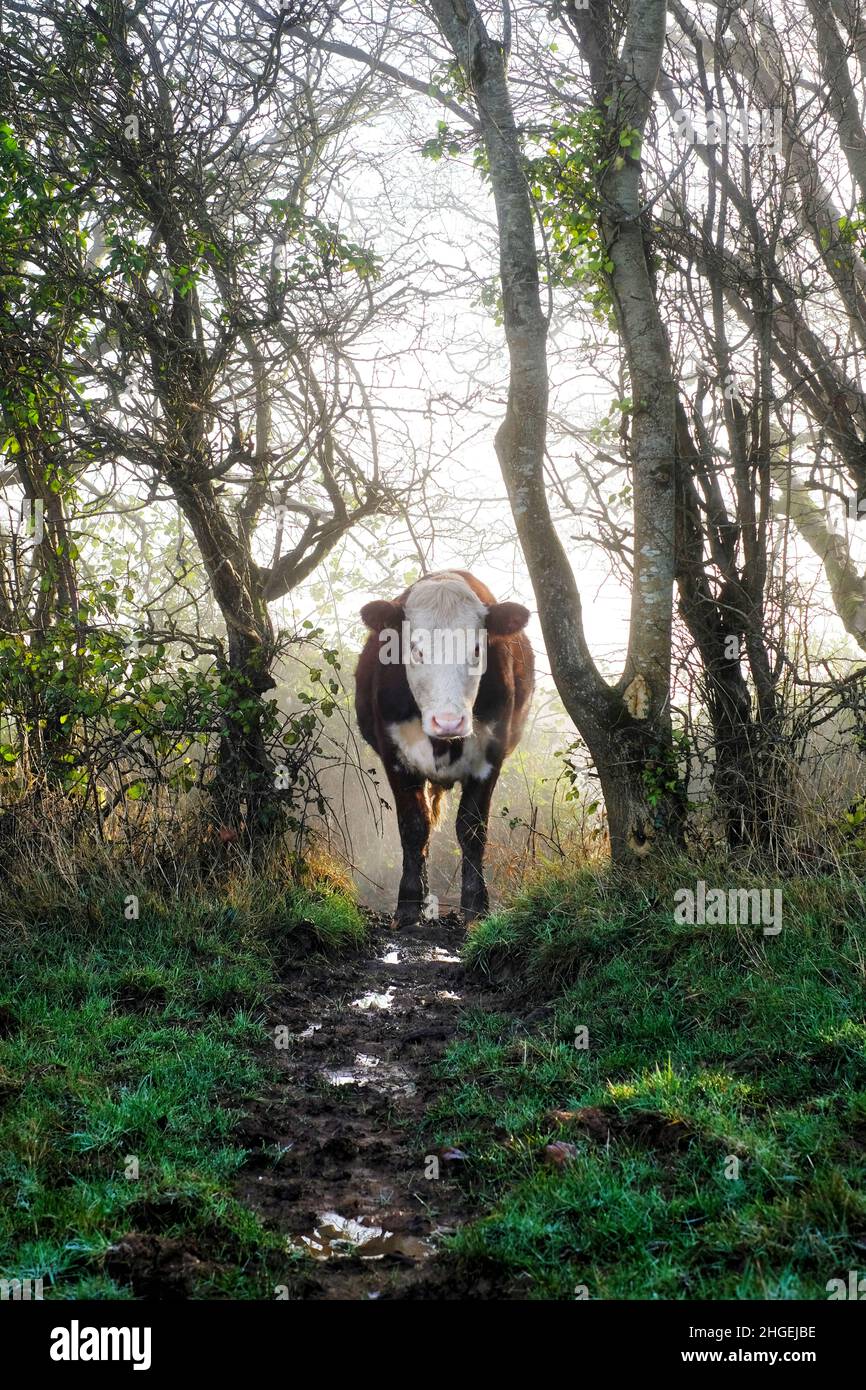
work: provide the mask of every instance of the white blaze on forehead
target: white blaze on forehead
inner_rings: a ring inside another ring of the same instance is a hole
[[[487,607],[458,574],[446,573],[420,580],[411,589],[404,605],[411,644],[413,632],[418,634],[417,647],[425,659],[417,663],[410,662],[405,668],[410,688],[422,715],[423,730],[429,736],[436,732],[432,723],[433,716],[465,716],[466,733],[471,732],[471,710],[477,695],[483,666],[475,657],[476,643],[483,640]],[[453,641],[447,641],[447,634],[453,634]]]
[[[455,629],[459,630],[483,628],[487,607],[477,596],[461,576],[444,572],[442,576],[421,579],[411,589],[405,604],[405,612],[411,628],[419,628],[432,632],[436,629]]]

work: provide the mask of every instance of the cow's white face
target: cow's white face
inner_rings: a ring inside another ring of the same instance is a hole
[[[486,607],[460,576],[422,579],[412,589],[406,602],[403,650],[409,687],[421,714],[422,728],[427,737],[451,739],[469,737],[473,731],[472,711],[486,664],[487,646]]]
[[[472,711],[486,666],[488,640],[510,635],[521,630],[529,619],[529,611],[516,603],[485,605],[461,576],[448,572],[418,581],[409,592],[405,606],[379,601],[368,604],[362,611],[363,620],[381,636],[380,660],[393,660],[399,644],[388,641],[400,633],[399,649],[412,695],[420,711],[423,733],[432,739],[467,739],[473,732]]]

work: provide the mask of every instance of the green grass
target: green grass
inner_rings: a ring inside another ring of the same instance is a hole
[[[0,1022],[0,1277],[43,1278],[46,1298],[133,1298],[129,1283],[111,1276],[109,1248],[129,1232],[150,1232],[195,1245],[203,1258],[193,1291],[195,1297],[269,1297],[293,1265],[281,1242],[232,1196],[232,1185],[246,1154],[233,1134],[245,1098],[256,1095],[273,1075],[262,1062],[265,1006],[299,925],[327,948],[360,944],[366,927],[354,902],[331,886],[301,888],[266,882],[178,901],[141,888],[138,920],[126,920],[123,903],[134,888],[79,882],[0,901],[0,970],[5,983]]]
[[[701,877],[715,885],[735,882],[720,872],[672,871],[661,884],[634,889],[601,872],[547,873],[509,909],[480,925],[470,938],[466,957],[477,970],[502,971],[534,994],[521,1007],[526,1014],[546,998],[550,1011],[522,1027],[512,1015],[470,1014],[440,1069],[444,1085],[424,1142],[457,1145],[469,1155],[461,1179],[473,1192],[480,1215],[450,1242],[458,1261],[482,1262],[525,1296],[548,1299],[577,1297],[643,1299],[827,1298],[826,1281],[866,1267],[866,1043],[864,984],[866,913],[863,885],[833,879],[784,883],[782,933],[765,939],[759,927],[675,925],[672,891]],[[563,1166],[550,1166],[543,1149],[556,1140],[573,1145]],[[589,1108],[601,1113],[560,1123],[545,1112]],[[576,1028],[588,1028],[588,1049],[576,1047]]]

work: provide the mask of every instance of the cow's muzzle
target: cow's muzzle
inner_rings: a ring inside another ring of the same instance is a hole
[[[428,732],[431,737],[450,739],[465,738],[471,731],[471,717],[464,714],[431,714],[430,719],[430,727]]]

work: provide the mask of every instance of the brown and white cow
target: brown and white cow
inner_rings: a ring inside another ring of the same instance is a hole
[[[530,616],[528,610],[515,602],[497,603],[489,589],[467,571],[447,571],[422,577],[394,600],[369,602],[360,613],[371,633],[360,656],[356,674],[356,711],[361,734],[382,759],[394,797],[403,853],[403,867],[396,914],[396,925],[408,925],[435,911],[427,890],[427,849],[431,830],[439,821],[445,790],[459,781],[463,786],[455,830],[463,854],[461,907],[467,922],[484,913],[489,903],[482,869],[491,797],[505,757],[518,745],[533,689],[533,650],[523,630]]]

